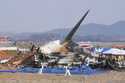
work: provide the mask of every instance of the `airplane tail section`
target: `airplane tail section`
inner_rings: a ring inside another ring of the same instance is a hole
[[[71,41],[73,36],[78,29],[83,20],[85,19],[89,12],[89,9],[78,22],[74,27],[65,38],[63,42],[62,43],[68,42]]]

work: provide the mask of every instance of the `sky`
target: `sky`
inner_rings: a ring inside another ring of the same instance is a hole
[[[94,23],[101,24],[105,24],[109,25],[122,20],[125,20],[125,4],[124,6],[125,0],[0,0],[0,32],[10,32],[14,33],[19,32],[42,32],[54,29],[61,28],[66,28],[73,27],[75,24],[83,15],[89,8],[90,10],[90,12],[85,20],[82,24]]]

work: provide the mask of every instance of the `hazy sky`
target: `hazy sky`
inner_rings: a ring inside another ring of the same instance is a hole
[[[63,28],[72,27],[80,18],[87,10],[87,9],[91,9],[91,11],[87,17],[84,23],[92,23],[111,24],[121,20],[125,20],[125,0],[0,0],[0,31],[7,32],[40,32],[57,28]]]

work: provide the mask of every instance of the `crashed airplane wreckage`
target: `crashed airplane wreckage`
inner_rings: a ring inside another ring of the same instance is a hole
[[[80,48],[80,46],[78,46],[78,44],[72,41],[72,38],[76,32],[79,28],[80,25],[84,19],[85,19],[89,12],[89,9],[78,22],[69,33],[62,42],[58,40],[50,42],[51,43],[45,44],[46,45],[40,47],[40,51],[43,55],[41,59],[41,60],[44,64],[45,61],[49,66],[49,64],[52,65],[69,65],[67,64],[74,65],[79,65],[83,64],[88,65],[92,67],[109,67],[115,70],[120,70],[120,71],[125,69],[125,56],[123,55],[119,55],[115,56],[117,55],[106,54],[108,56],[105,56],[105,54],[94,54],[89,50],[89,51],[85,49],[83,51],[83,48]],[[80,50],[82,49],[82,51]]]
[[[42,52],[46,58],[47,57],[50,59],[46,60],[48,64],[49,62],[50,64],[53,63],[57,65],[62,65],[73,64],[71,65],[80,64],[78,63],[82,64],[81,61],[82,60],[84,56],[83,55],[79,55],[81,54],[80,51],[81,48],[78,47],[78,44],[74,43],[72,40],[72,38],[78,29],[83,20],[85,19],[89,12],[89,9],[78,22],[69,33],[64,39],[62,42],[59,40],[53,41],[47,44],[44,44],[46,45],[40,47],[41,54]]]
[[[62,42],[59,40],[49,42],[49,43],[39,47],[40,46],[36,47],[35,45],[32,46],[31,51],[23,55],[17,56],[9,60],[7,63],[3,64],[4,65],[8,66],[10,69],[19,67],[23,66],[27,66],[40,67],[43,65],[41,64],[46,64],[48,66],[62,66],[67,65],[74,66],[78,65],[77,66],[83,65],[82,64],[90,66],[94,68],[101,67],[107,67],[107,66],[115,70],[120,70],[120,71],[125,69],[125,57],[124,55],[120,55],[116,56],[117,55],[107,54],[93,53],[90,49],[88,50],[81,48],[77,43],[73,42],[72,38],[76,32],[79,28],[80,25],[84,19],[85,19],[89,12],[89,9],[78,22],[64,39]]]
[[[78,22],[69,33],[64,39],[62,42],[59,40],[53,41],[40,47],[39,49],[42,54],[41,58],[37,58],[41,60],[37,60],[43,62],[41,63],[45,63],[45,62],[49,65],[67,65],[69,64],[73,66],[74,65],[79,65],[83,64],[88,65],[92,67],[107,67],[107,66],[115,70],[124,70],[125,68],[125,56],[123,55],[118,56],[114,55],[107,54],[107,56],[100,54],[94,54],[94,57],[93,54],[89,49],[89,51],[85,49],[83,50],[84,49],[79,47],[81,46],[78,46],[78,44],[72,41],[72,38],[76,32],[79,28],[80,25],[84,19],[85,19],[89,12],[89,9]],[[95,58],[95,55],[99,55],[97,56]]]
[[[31,51],[26,53],[27,54],[21,54],[23,55],[16,56],[12,58],[7,62],[1,65],[1,67],[10,69],[14,69],[21,66],[31,66],[40,67],[42,62],[43,63],[51,66],[60,65],[65,65],[70,64],[74,62],[77,62],[75,63],[82,61],[79,59],[81,59],[80,55],[78,53],[74,52],[74,48],[78,46],[77,44],[72,41],[72,38],[75,33],[78,29],[80,25],[85,18],[89,12],[89,9],[84,15],[74,27],[66,37],[64,40],[65,41],[60,42],[59,40],[53,41],[45,45],[40,47],[36,47],[35,45],[32,46]]]

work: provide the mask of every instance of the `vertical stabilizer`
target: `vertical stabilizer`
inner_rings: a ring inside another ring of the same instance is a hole
[[[85,18],[89,12],[89,9],[78,22],[74,27],[65,38],[63,42],[61,43],[70,42],[68,41],[72,40],[72,38],[75,33],[78,29],[80,25]]]

